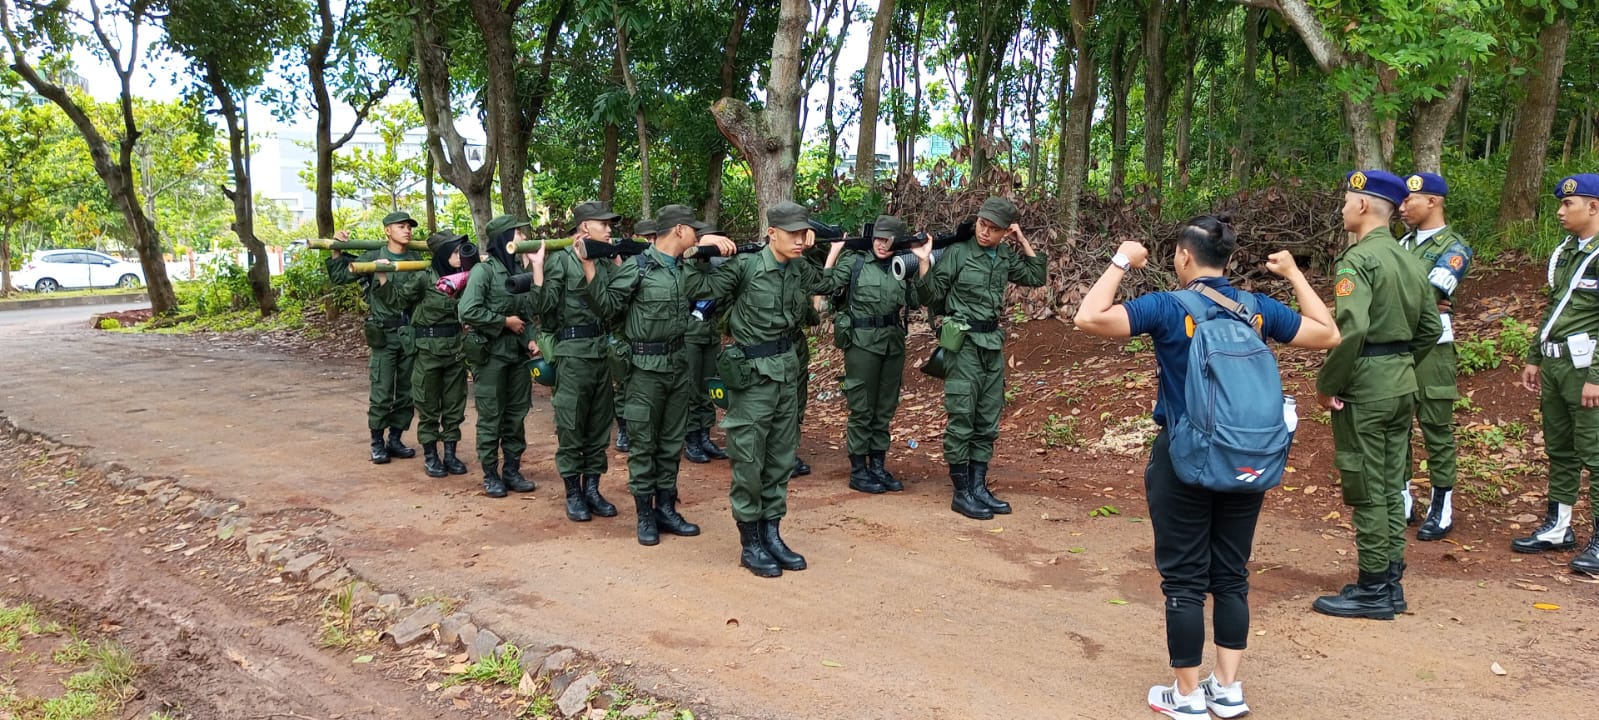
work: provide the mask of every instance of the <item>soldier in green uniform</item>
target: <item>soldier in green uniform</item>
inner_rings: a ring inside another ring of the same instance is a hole
[[[1558,245],[1548,263],[1549,305],[1521,375],[1522,386],[1539,394],[1546,448],[1550,464],[1546,519],[1530,536],[1513,540],[1512,549],[1523,554],[1574,548],[1577,540],[1571,526],[1573,508],[1580,492],[1582,469],[1588,469],[1590,507],[1596,525],[1587,545],[1570,563],[1571,569],[1599,576],[1599,509],[1599,451],[1599,367],[1593,364],[1594,347],[1599,336],[1599,249],[1599,174],[1579,174],[1562,179],[1554,191],[1561,204],[1556,216],[1570,234]]]
[[[987,199],[980,208],[973,238],[948,246],[935,266],[931,259],[932,242],[913,249],[918,259],[917,291],[920,303],[943,310],[939,341],[946,354],[945,409],[948,417],[943,449],[953,486],[952,510],[969,518],[986,520],[1012,511],[1009,504],[993,496],[986,477],[997,437],[1004,395],[1003,332],[998,321],[1003,313],[1005,291],[1011,283],[1038,288],[1047,280],[1047,255],[1034,249],[1016,221],[1020,212],[1009,199],[995,197]],[[1013,236],[1020,245],[1020,252],[1003,242]]]
[[[462,327],[458,315],[458,299],[465,286],[465,278],[478,258],[476,247],[467,241],[467,236],[441,230],[429,236],[427,243],[432,256],[432,265],[427,271],[398,274],[377,291],[392,307],[405,308],[410,314],[417,353],[410,385],[418,419],[418,439],[423,448],[425,474],[440,479],[448,474],[465,475],[469,470],[456,453],[465,411],[467,391],[467,371],[462,348]],[[441,458],[438,445],[441,439],[444,450]]]
[[[392,457],[413,458],[416,452],[402,443],[402,435],[410,425],[413,413],[410,380],[416,351],[406,310],[388,305],[376,292],[390,281],[387,272],[361,276],[350,271],[350,264],[355,261],[364,262],[419,260],[421,255],[406,249],[417,223],[406,212],[393,212],[383,218],[384,233],[388,243],[386,248],[367,252],[356,258],[334,249],[325,264],[332,283],[336,285],[358,282],[362,284],[370,314],[362,329],[369,349],[369,399],[368,420],[371,448],[370,459],[375,464],[387,464]],[[349,241],[349,231],[341,230],[334,235],[336,240]]]
[[[724,349],[718,364],[721,378],[728,389],[730,403],[724,422],[732,464],[731,509],[741,537],[741,565],[759,577],[777,577],[785,570],[804,570],[806,559],[790,549],[780,534],[781,522],[787,512],[787,487],[794,467],[799,437],[797,384],[805,369],[800,363],[792,336],[803,320],[802,310],[809,297],[825,290],[820,268],[801,256],[815,242],[806,208],[786,201],[768,209],[768,246],[759,252],[739,255],[710,272],[702,268],[703,263],[689,263],[684,278],[690,297],[715,300],[726,314],[733,344]],[[719,236],[705,238],[727,256],[737,249],[732,241]]]
[[[909,281],[895,277],[890,266],[892,244],[897,237],[907,234],[905,223],[897,217],[882,214],[874,221],[872,251],[844,251],[844,242],[832,243],[826,265],[830,284],[836,299],[834,319],[835,344],[844,350],[844,392],[850,413],[847,428],[847,450],[851,466],[849,488],[870,494],[903,490],[903,486],[884,466],[890,440],[889,429],[899,401],[905,359],[906,311],[911,303]]]
[[[1417,391],[1415,365],[1435,348],[1442,329],[1436,307],[1436,295],[1412,256],[1396,242],[1388,226],[1396,209],[1408,193],[1404,182],[1389,172],[1376,170],[1351,172],[1346,180],[1343,226],[1357,240],[1339,255],[1335,264],[1335,318],[1343,339],[1328,355],[1317,380],[1317,401],[1331,412],[1335,446],[1335,459],[1345,504],[1351,507],[1359,562],[1358,582],[1345,586],[1340,594],[1316,598],[1312,608],[1327,615],[1390,620],[1406,610],[1402,587],[1406,523],[1401,496],[1408,471],[1409,430]]]
[[[795,384],[796,400],[796,424],[803,425],[806,410],[808,406],[811,373],[809,364],[811,355],[806,329],[818,325],[820,321],[820,314],[813,304],[815,299],[809,296],[804,298],[800,310],[802,323],[790,334],[790,339],[794,346],[801,370],[798,380]],[[795,477],[810,475],[813,469],[798,454],[798,446],[796,446],[796,453],[791,476]]]
[[[1458,396],[1456,358],[1452,320],[1452,298],[1469,270],[1473,253],[1457,230],[1445,222],[1444,203],[1449,189],[1443,177],[1432,173],[1414,173],[1405,179],[1409,194],[1400,206],[1401,219],[1413,230],[1400,240],[1401,246],[1419,259],[1436,296],[1438,316],[1444,329],[1436,348],[1415,364],[1418,387],[1415,414],[1424,440],[1432,496],[1424,522],[1417,532],[1418,541],[1437,541],[1447,536],[1453,527],[1452,498],[1456,477],[1456,445],[1454,436],[1453,405]],[[1405,517],[1411,520],[1413,500],[1408,480],[1411,464],[1407,459],[1407,480],[1402,497]]]
[[[696,232],[704,227],[685,205],[669,205],[661,209],[656,220],[657,235],[651,247],[621,264],[602,282],[594,260],[582,258],[582,269],[590,282],[585,293],[599,314],[618,319],[629,347],[630,370],[624,414],[633,435],[629,458],[629,490],[635,499],[638,542],[649,547],[658,543],[661,530],[679,536],[697,536],[701,530],[677,512],[677,482],[689,404],[694,392],[684,338],[688,331],[690,303],[684,287],[681,254],[697,242]]]
[[[694,301],[690,316],[689,328],[685,337],[692,385],[683,458],[695,463],[706,463],[711,461],[728,459],[728,454],[711,440],[710,431],[716,420],[716,407],[708,394],[707,379],[717,376],[716,363],[722,347],[722,336],[717,303],[712,300]],[[711,228],[706,228],[701,234],[720,234]]]
[[[628,357],[628,348],[627,341],[622,335],[619,327],[613,327],[608,337],[610,352],[607,358],[613,389],[614,417],[617,429],[615,444],[617,450],[624,453],[630,452],[630,438],[624,412],[626,401],[626,391],[632,367]],[[653,242],[656,234],[654,223],[647,219],[641,219],[635,224],[633,235],[647,242]],[[619,256],[611,260],[612,266],[618,266],[623,262],[623,258]]]
[[[473,392],[477,414],[476,437],[478,455],[483,467],[485,495],[496,498],[506,497],[507,491],[530,492],[536,489],[535,483],[520,473],[522,455],[527,447],[524,422],[531,405],[531,377],[525,366],[532,348],[531,310],[527,295],[512,294],[506,287],[506,280],[518,270],[515,257],[507,248],[508,243],[526,239],[525,230],[531,223],[507,214],[490,219],[485,229],[484,253],[487,257],[472,270],[459,304],[460,320],[470,329],[463,344],[466,356],[473,369]]]
[[[558,444],[554,462],[565,487],[567,517],[574,522],[588,522],[593,516],[614,517],[618,510],[599,493],[599,481],[608,468],[607,453],[614,410],[612,378],[608,361],[611,354],[604,318],[587,297],[588,270],[602,286],[616,267],[606,261],[591,271],[574,252],[561,252],[545,260],[542,254],[534,256],[534,282],[528,298],[532,311],[540,317],[544,331],[554,336],[554,360],[558,368],[552,401]],[[576,206],[570,232],[579,243],[584,240],[610,242],[613,221],[619,218],[604,202],[586,202]]]

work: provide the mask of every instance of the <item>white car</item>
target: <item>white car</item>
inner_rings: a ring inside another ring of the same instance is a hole
[[[46,293],[65,288],[93,288],[112,287],[133,288],[144,284],[145,279],[142,267],[93,250],[49,250],[37,252],[18,272],[12,274],[12,284],[19,289]]]

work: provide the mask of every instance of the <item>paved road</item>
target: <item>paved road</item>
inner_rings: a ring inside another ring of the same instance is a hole
[[[952,515],[941,466],[897,448],[890,459],[908,484],[905,493],[872,497],[847,491],[834,439],[811,431],[807,443],[817,474],[795,481],[785,534],[812,567],[776,580],[756,579],[738,567],[726,463],[683,467],[683,513],[706,529],[700,538],[667,537],[654,549],[636,544],[622,458],[613,454],[604,489],[624,510],[622,517],[569,524],[550,465],[551,413],[546,395],[537,396],[528,424],[528,472],[540,481],[539,492],[494,502],[481,496],[474,476],[426,479],[416,459],[376,467],[365,461],[365,363],[291,357],[247,336],[197,338],[96,332],[61,320],[0,331],[0,413],[25,428],[90,448],[89,461],[115,460],[139,473],[177,478],[183,486],[235,499],[250,513],[307,519],[351,566],[390,592],[458,597],[473,616],[520,642],[574,647],[620,667],[644,688],[709,707],[716,718],[915,718],[919,720],[1148,717],[1143,700],[1150,684],[1170,681],[1161,626],[1164,609],[1141,508],[1137,459],[1054,460],[1058,468],[1028,467],[1026,438],[1002,438],[993,474],[1017,513],[985,524]],[[1552,587],[1535,593],[1508,583],[1505,573],[1565,573],[1543,557],[1520,559],[1438,543],[1416,549],[1407,588],[1414,614],[1389,623],[1330,619],[1307,612],[1311,596],[1335,590],[1352,575],[1347,536],[1335,527],[1267,512],[1255,546],[1254,633],[1246,669],[1250,700],[1263,717],[1576,717],[1599,689],[1589,665],[1599,646],[1591,586],[1535,580]],[[1106,502],[1124,507],[1125,516],[1092,518],[1089,511]],[[1558,603],[1560,612],[1534,610],[1533,601]],[[1488,672],[1495,661],[1510,671],[1506,678]],[[27,352],[11,352],[23,330]]]
[[[117,312],[149,308],[149,301],[141,302],[100,305],[31,309],[0,312],[0,340],[6,339],[17,334],[17,328],[33,328],[64,325],[80,321],[86,322],[93,316],[100,313]]]

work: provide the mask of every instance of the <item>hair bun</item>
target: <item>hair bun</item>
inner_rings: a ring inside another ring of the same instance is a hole
[[[1233,217],[1231,213],[1227,212],[1222,212],[1214,215],[1217,221],[1225,225],[1231,226],[1233,223]]]

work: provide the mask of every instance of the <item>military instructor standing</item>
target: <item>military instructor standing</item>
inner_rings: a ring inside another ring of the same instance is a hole
[[[408,309],[391,304],[379,290],[389,281],[387,273],[357,274],[350,270],[351,262],[392,262],[421,259],[419,254],[407,249],[417,222],[404,212],[393,212],[382,218],[387,247],[363,253],[358,259],[335,249],[325,264],[332,284],[361,283],[370,312],[362,333],[369,348],[369,398],[368,421],[371,444],[371,461],[375,464],[387,464],[392,457],[411,458],[417,453],[402,443],[402,436],[413,420],[413,403],[410,383],[416,351]],[[350,236],[346,229],[335,233],[335,240],[348,241]]]
[[[1407,609],[1402,589],[1406,523],[1401,496],[1408,469],[1410,427],[1417,389],[1415,366],[1435,347],[1442,331],[1434,291],[1412,257],[1394,239],[1390,227],[1395,210],[1408,194],[1405,182],[1388,171],[1354,171],[1346,178],[1343,226],[1356,240],[1335,259],[1335,319],[1343,339],[1328,355],[1315,385],[1319,404],[1331,412],[1335,457],[1344,503],[1352,508],[1359,569],[1358,582],[1346,586],[1339,594],[1315,599],[1313,609],[1332,616],[1390,620]]]

